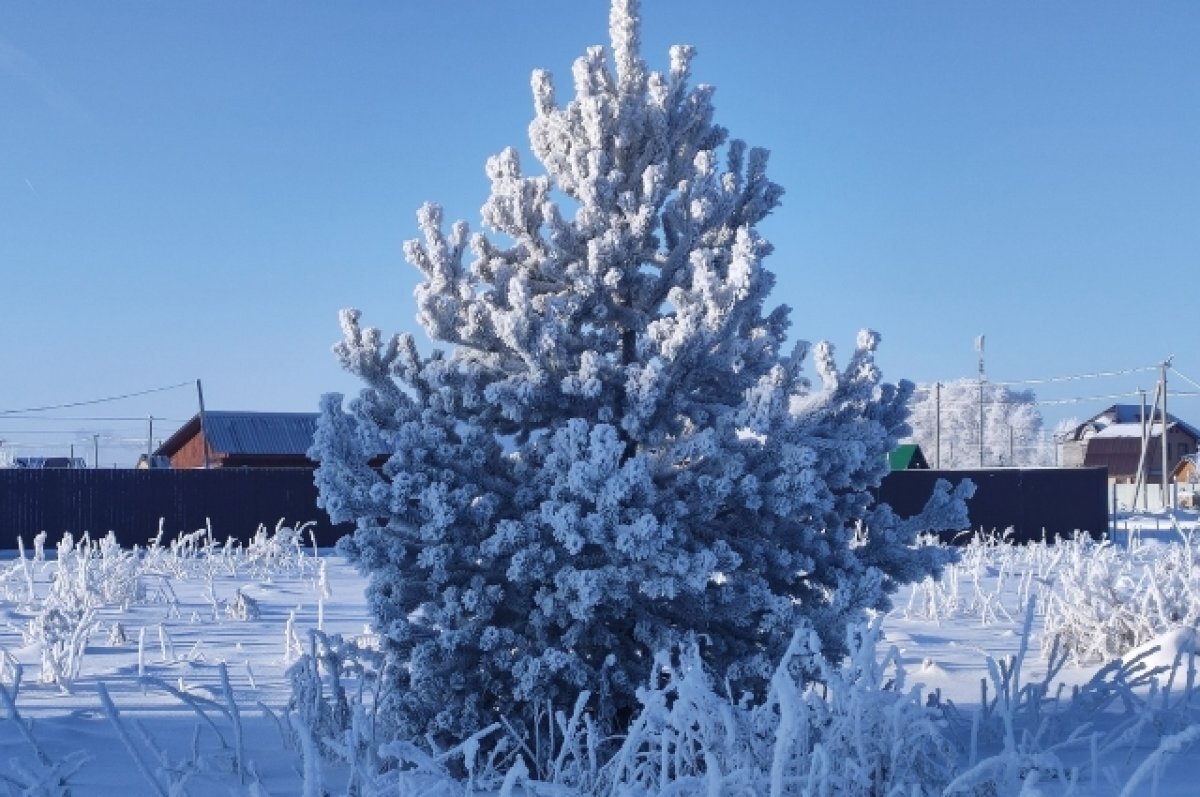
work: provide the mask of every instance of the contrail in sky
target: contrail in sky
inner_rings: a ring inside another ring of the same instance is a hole
[[[40,196],[36,189],[32,183],[28,178],[25,178],[24,181],[27,186],[32,193],[36,196]]]

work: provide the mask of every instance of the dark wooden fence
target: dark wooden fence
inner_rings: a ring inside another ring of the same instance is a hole
[[[155,535],[161,518],[168,537],[202,528],[209,521],[218,540],[234,537],[246,541],[262,523],[272,529],[282,517],[288,526],[314,520],[319,545],[330,546],[352,527],[332,525],[327,515],[315,505],[317,494],[310,469],[135,470],[131,469],[51,470],[0,469],[0,549],[16,548],[18,534],[29,544],[31,537],[44,529],[54,542],[66,530],[78,535],[87,530],[94,537],[113,531],[123,545],[141,544]]]
[[[281,517],[290,525],[314,520],[319,545],[330,546],[352,529],[347,523],[335,527],[317,506],[312,472],[305,469],[229,469],[206,470],[36,470],[0,469],[0,549],[14,549],[19,535],[27,541],[44,529],[54,541],[65,531],[102,535],[113,530],[124,545],[144,542],[155,535],[161,517],[168,535],[193,531],[211,521],[216,538],[248,539],[262,523],[272,528]],[[879,497],[902,515],[913,515],[924,506],[938,477],[955,483],[970,477],[978,488],[969,508],[972,527],[1000,531],[1013,526],[1018,540],[1032,540],[1084,530],[1098,536],[1108,530],[1106,469],[1063,469],[956,471],[912,470],[889,473],[879,489]]]
[[[1003,532],[1011,526],[1016,541],[1024,542],[1072,535],[1079,529],[1099,539],[1109,529],[1107,468],[1046,468],[1042,469],[1001,469],[964,471],[912,470],[892,472],[885,477],[878,492],[880,500],[887,502],[903,517],[919,512],[931,494],[936,480],[942,478],[956,484],[968,478],[976,484],[976,493],[969,503],[969,515],[972,529]]]

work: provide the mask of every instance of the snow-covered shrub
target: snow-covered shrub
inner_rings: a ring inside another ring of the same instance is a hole
[[[140,578],[141,562],[137,551],[122,548],[114,534],[110,532],[98,542],[84,546],[80,552],[87,560],[85,571],[88,591],[103,605],[125,608],[143,597],[144,589]]]
[[[767,152],[731,139],[713,120],[712,87],[690,85],[692,48],[674,47],[667,72],[651,72],[641,60],[636,0],[615,0],[611,15],[612,55],[594,46],[574,65],[575,98],[560,107],[549,74],[535,71],[531,145],[546,175],[525,177],[514,148],[487,162],[493,190],[482,211],[489,234],[470,235],[465,222],[443,229],[441,208],[428,204],[418,213],[423,239],[406,245],[406,256],[426,277],[416,291],[423,328],[453,349],[422,356],[410,334],[386,338],[346,310],[336,356],[367,385],[346,407],[338,394],[325,396],[314,449],[321,504],[334,520],[358,524],[343,550],[371,575],[370,602],[397,680],[383,698],[397,738],[430,737],[451,745],[501,716],[529,730],[538,705],[567,710],[582,689],[592,693],[594,715],[604,727],[621,728],[636,709],[635,689],[650,676],[655,654],[696,633],[708,639],[707,658],[737,690],[763,694],[796,626],[807,621],[833,660],[844,653],[844,630],[868,608],[885,609],[897,584],[922,578],[952,558],[948,549],[911,546],[917,532],[966,526],[962,497],[942,484],[923,518],[900,520],[870,493],[886,472],[886,454],[904,432],[909,383],[885,384],[873,360],[879,336],[865,330],[843,370],[826,343],[813,347],[817,387],[802,374],[808,344],[784,348],[789,309],[765,307],[774,278],[762,262],[772,248],[755,226],[778,205],[783,190],[766,177]]]
[[[1057,642],[1078,663],[1108,662],[1169,629],[1200,625],[1200,572],[1197,568],[1196,540],[1188,533],[1176,544],[1154,544],[1128,549],[1107,542],[1097,543],[1084,536],[1062,545],[1064,554],[1054,571],[1055,587],[1047,600],[1043,645],[1044,649]]]
[[[139,566],[136,554],[122,550],[111,533],[96,544],[85,534],[77,545],[73,536],[67,532],[59,542],[49,591],[26,626],[25,641],[39,645],[41,653],[41,680],[46,683],[55,683],[68,690],[79,673],[88,639],[97,626],[97,610],[104,606],[126,607],[140,596]]]
[[[879,656],[879,622],[869,626],[857,625],[848,630],[848,654],[839,666],[831,665],[821,651],[820,637],[809,628],[798,629],[774,674],[765,701],[735,701],[716,691],[701,662],[700,647],[691,643],[675,661],[659,660],[662,684],[638,691],[642,707],[621,746],[601,772],[600,787],[588,793],[822,795],[936,794],[953,778],[956,755],[943,730],[940,712],[927,707],[921,687],[907,687],[906,674],[895,648]]]
[[[305,554],[306,544],[312,533],[313,522],[307,522],[294,527],[285,525],[281,518],[277,523],[273,532],[268,531],[266,525],[260,525],[254,536],[246,546],[244,552],[245,564],[250,568],[252,573],[267,576],[274,572],[287,572],[304,569],[311,561]]]
[[[948,621],[968,617],[976,619],[983,625],[1014,621],[1020,617],[1031,597],[1036,598],[1038,606],[1044,606],[1056,583],[1055,573],[1069,546],[1047,544],[1046,540],[1020,545],[1011,544],[1012,528],[1002,533],[976,532],[959,549],[958,561],[947,566],[938,577],[929,577],[911,587],[903,614],[906,618]],[[929,540],[928,544],[938,544],[936,540]]]
[[[95,627],[95,610],[89,607],[48,604],[28,622],[25,634],[27,641],[38,645],[41,653],[41,667],[40,678],[43,683],[54,683],[68,691],[79,672],[88,640]]]
[[[302,750],[307,766],[315,767],[320,763],[312,757],[326,757],[349,767],[353,779],[374,780],[380,761],[376,733],[377,726],[386,724],[386,717],[379,716],[379,693],[388,680],[384,675],[388,663],[380,652],[335,635],[327,635],[317,630],[310,630],[310,650],[291,665],[287,673],[291,686],[291,697],[286,711],[288,720],[284,735],[294,749]]]
[[[226,614],[231,619],[241,621],[258,620],[262,614],[258,601],[246,594],[240,587],[235,592],[234,596],[229,602],[226,608]]]

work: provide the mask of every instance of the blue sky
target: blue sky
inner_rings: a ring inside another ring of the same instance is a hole
[[[401,242],[416,235],[415,210],[428,199],[475,226],[488,189],[483,162],[507,145],[525,146],[531,70],[548,67],[567,97],[571,63],[588,45],[608,42],[605,0],[496,0],[465,2],[0,3],[0,309],[5,323],[0,358],[0,411],[81,401],[202,379],[210,409],[313,410],[321,392],[358,389],[331,358],[339,307],[358,306],[367,322],[389,331],[416,330],[411,294],[419,274],[402,260]],[[653,68],[664,68],[670,43],[696,45],[695,79],[716,86],[717,119],[737,137],[772,150],[772,176],[788,193],[761,231],[775,243],[776,301],[792,305],[794,335],[849,348],[862,325],[882,332],[881,364],[888,379],[947,380],[976,374],[974,338],[986,333],[989,378],[1019,380],[1147,367],[1174,353],[1177,372],[1200,382],[1200,313],[1193,290],[1200,268],[1200,9],[1195,3],[1021,2],[808,3],[791,0],[646,0],[642,52]],[[155,437],[195,412],[195,390],[182,388],[49,414],[62,421],[0,417],[0,436],[9,448],[81,446],[101,433],[101,462],[132,463],[147,423],[83,419],[158,416]],[[1043,400],[1109,395],[1153,386],[1153,373],[1039,386]],[[1047,419],[1092,415],[1112,399],[1044,407]],[[1200,423],[1200,398],[1178,396],[1171,409]],[[1200,391],[1177,377],[1171,387]]]

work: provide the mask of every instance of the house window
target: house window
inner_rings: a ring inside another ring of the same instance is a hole
[[[1178,445],[1178,458],[1182,459],[1187,456],[1190,452],[1188,443],[1184,442],[1179,444]]]

